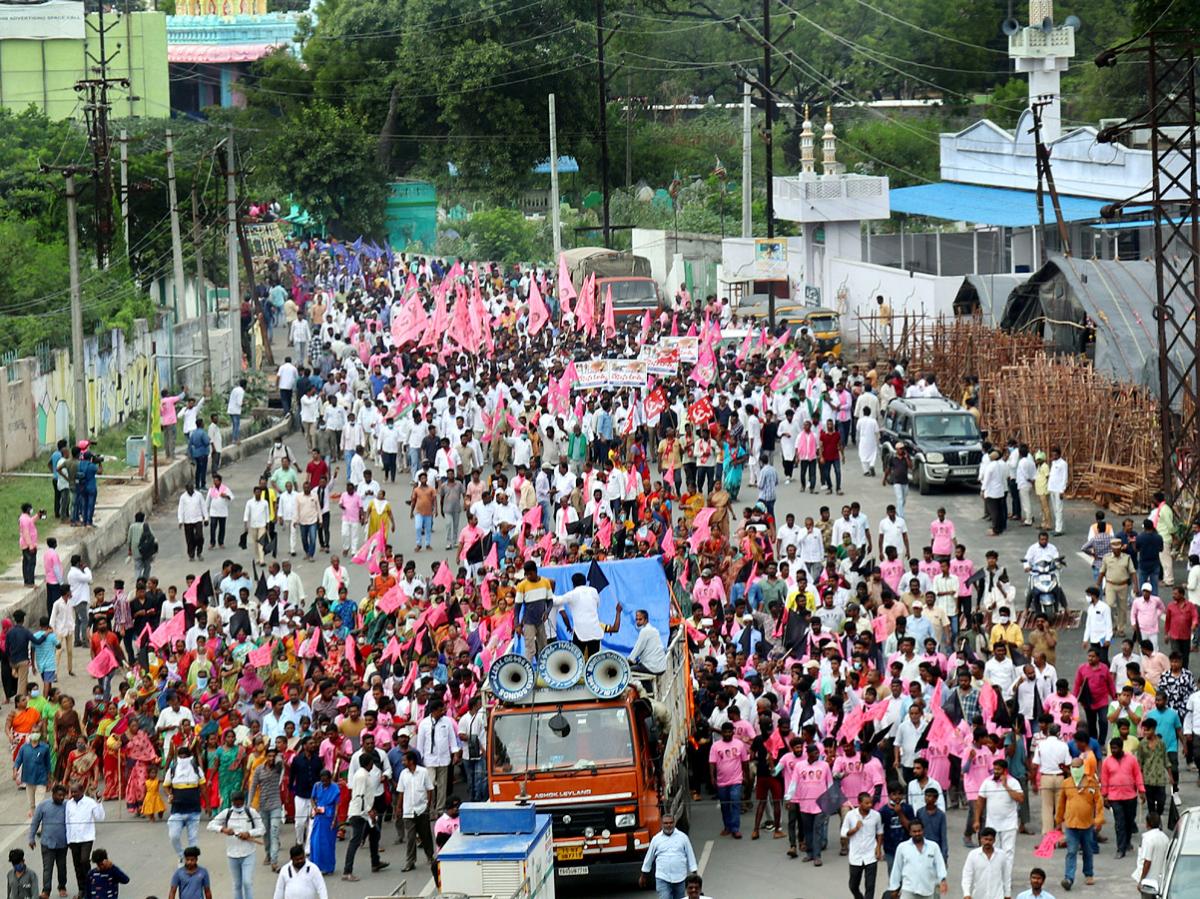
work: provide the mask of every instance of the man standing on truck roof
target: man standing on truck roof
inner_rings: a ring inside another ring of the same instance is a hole
[[[695,853],[687,835],[676,829],[674,815],[664,814],[661,820],[661,831],[651,839],[641,870],[639,885],[644,889],[648,888],[650,870],[654,870],[655,888],[659,899],[684,899],[686,892],[686,882],[688,875],[697,871],[697,863]]]
[[[553,598],[553,584],[549,579],[539,576],[536,563],[528,560],[524,566],[525,579],[517,584],[514,602],[516,610],[516,620],[522,627],[524,656],[532,661],[547,644],[545,623],[551,609]]]

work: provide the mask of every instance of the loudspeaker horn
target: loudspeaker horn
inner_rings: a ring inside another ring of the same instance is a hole
[[[1012,36],[1022,29],[1018,20],[1013,17],[1009,17],[1002,21],[1001,29],[1003,33],[1008,36]]]
[[[1069,15],[1064,21],[1063,26],[1071,28],[1078,33],[1081,29],[1082,23],[1079,17],[1074,15]]]
[[[1040,24],[1040,28],[1043,32],[1048,33],[1054,30],[1054,24],[1052,16],[1045,16]]]
[[[577,685],[584,666],[583,651],[571,641],[555,641],[548,644],[539,655],[538,660],[539,671],[547,687],[557,690],[567,689]]]
[[[521,654],[509,653],[502,656],[494,662],[489,674],[489,681],[492,691],[500,701],[512,703],[521,701],[529,696],[535,685],[535,671],[532,663]]]
[[[630,678],[630,668],[626,657],[612,651],[602,651],[591,656],[584,667],[584,682],[591,693],[599,699],[611,699],[620,695],[628,685]]]

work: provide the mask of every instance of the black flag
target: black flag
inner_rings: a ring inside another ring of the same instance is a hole
[[[587,573],[587,583],[599,593],[609,586],[609,582],[598,563],[594,559],[591,563]]]

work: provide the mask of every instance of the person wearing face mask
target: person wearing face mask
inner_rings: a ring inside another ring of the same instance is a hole
[[[1071,763],[1069,775],[1060,793],[1056,813],[1056,827],[1064,833],[1067,845],[1064,876],[1062,883],[1063,889],[1070,890],[1075,880],[1078,852],[1083,852],[1083,873],[1089,886],[1095,883],[1094,875],[1092,831],[1103,824],[1103,799],[1099,784],[1095,776],[1085,771],[1083,757],[1077,757]]]
[[[36,874],[26,866],[24,850],[18,848],[9,851],[9,859],[12,869],[7,876],[7,899],[33,899],[38,896],[38,879]]]
[[[190,747],[185,744],[179,747],[176,759],[169,765],[163,778],[163,786],[167,789],[170,800],[170,812],[167,821],[170,840],[181,865],[183,860],[183,848],[197,844],[199,824],[201,811],[200,800],[201,791],[206,783],[205,775],[193,757]],[[181,841],[186,828],[187,844]]]
[[[1117,843],[1117,858],[1123,858],[1130,849],[1132,836],[1136,829],[1136,820],[1139,798],[1144,798],[1146,793],[1140,766],[1135,756],[1125,752],[1123,740],[1118,737],[1110,741],[1110,753],[1101,766],[1102,793],[1106,806],[1112,810]]]
[[[25,784],[29,805],[31,814],[40,800],[45,798],[48,788],[50,773],[50,748],[42,742],[42,734],[36,730],[31,732],[25,742],[20,747],[14,760],[13,771],[14,780]]]

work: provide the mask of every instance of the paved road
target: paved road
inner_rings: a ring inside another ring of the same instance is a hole
[[[717,899],[765,896],[798,899],[847,895],[845,862],[834,853],[820,869],[785,857],[786,841],[720,838],[719,814],[713,802],[698,803],[693,812],[693,841],[706,878],[705,893]],[[129,896],[165,895],[175,862],[164,825],[127,819],[122,803],[107,803],[109,818],[101,827],[97,846],[104,846],[134,879]],[[1012,571],[1034,536],[1030,529],[1018,528],[993,541],[984,537],[978,498],[967,491],[909,497],[908,517],[915,548],[939,505],[945,505],[971,558],[981,562],[984,550],[994,546]],[[176,527],[174,503],[165,503],[151,520],[163,549],[153,568],[165,584],[183,585],[185,573],[199,571],[201,566],[187,561],[181,532]],[[327,882],[332,899],[353,899],[390,893],[399,884],[400,847],[388,845],[385,857],[393,863],[388,871],[372,876],[364,859],[358,867],[363,882],[352,885],[333,877]],[[1114,861],[1110,842],[1098,864],[1098,884],[1085,894],[1100,897],[1132,896],[1132,858]],[[24,844],[25,794],[0,789],[0,853]],[[891,498],[891,490],[861,476],[852,452],[847,470],[844,500],[859,499],[874,522]],[[212,872],[215,896],[229,896],[231,883],[219,835],[201,833],[202,861]],[[266,462],[264,453],[226,468],[226,480],[237,496],[235,516]],[[793,485],[782,486],[777,513],[815,514],[819,505],[844,498],[803,494]],[[587,883],[569,884],[563,892],[605,893],[615,899],[648,895],[635,887],[589,876]],[[1076,537],[1060,538],[1059,547],[1070,552],[1078,547],[1093,510],[1082,503],[1068,503],[1068,533]],[[1089,573],[1086,565],[1072,557],[1063,582],[1074,607],[1079,605]],[[1059,650],[1059,671],[1072,672],[1083,656],[1075,633],[1063,634]],[[131,579],[132,566],[117,556],[97,567],[97,582],[108,584],[116,577]],[[1020,837],[1018,844],[1016,893],[1033,863],[1034,837]],[[224,557],[244,559],[235,542],[241,527],[231,526],[226,551],[206,552],[205,560],[215,571]],[[951,849],[951,896],[960,896],[959,877],[966,849],[956,839]],[[297,567],[311,595],[327,561],[304,563],[301,556]],[[394,545],[409,555],[414,544],[411,524],[404,518]],[[275,881],[268,868],[260,868],[254,884],[258,895],[271,895]],[[82,678],[67,679],[66,690],[79,698],[87,697],[91,686]],[[1053,891],[1062,872],[1062,852],[1047,863]],[[421,894],[432,888],[427,876],[409,880],[407,893]],[[1184,793],[1186,805],[1200,803],[1200,795],[1189,775]],[[365,574],[357,569],[350,574],[354,592],[365,588]],[[951,812],[950,832],[961,833],[964,812]],[[422,570],[449,554],[440,551],[420,558]],[[296,435],[288,441],[293,452],[303,457],[303,440]],[[407,499],[407,486],[402,481],[392,501]],[[752,491],[743,491],[743,500],[753,499]]]

